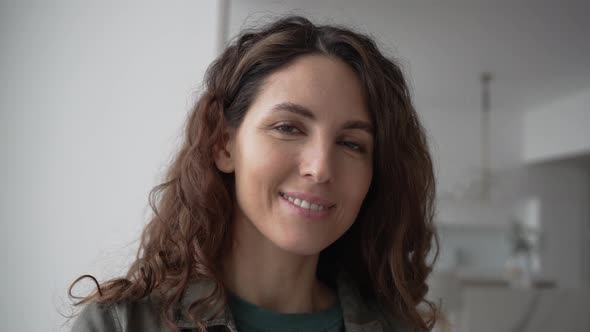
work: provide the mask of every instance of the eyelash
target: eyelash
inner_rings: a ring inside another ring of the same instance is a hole
[[[281,124],[274,127],[272,128],[282,134],[289,135],[296,135],[301,133],[303,132],[296,127],[292,125],[285,124]],[[364,153],[365,151],[364,147],[356,143],[348,141],[342,141],[338,143],[350,149],[351,151],[356,152]],[[290,130],[295,130],[298,132],[293,132]]]
[[[339,142],[343,145],[356,152],[360,152],[364,153],[364,148],[358,144],[352,142],[346,141],[342,141],[344,142]]]
[[[294,135],[300,133],[302,133],[299,129],[294,126],[286,124],[282,124],[275,126],[274,128],[272,128],[281,133],[289,135]],[[294,129],[298,131],[297,133],[289,131],[290,129],[291,130]],[[289,130],[283,130],[279,128],[288,128]]]

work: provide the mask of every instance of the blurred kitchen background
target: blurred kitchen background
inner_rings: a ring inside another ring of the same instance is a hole
[[[147,194],[160,178],[178,141],[185,114],[198,94],[204,71],[223,46],[242,28],[263,23],[283,13],[303,14],[320,23],[343,24],[374,36],[388,55],[397,58],[407,75],[419,113],[429,133],[438,176],[438,211],[436,221],[440,235],[441,252],[430,282],[430,298],[441,303],[449,322],[438,326],[437,331],[492,331],[496,332],[590,331],[590,19],[590,1],[379,0],[302,0],[280,1],[261,0],[127,1],[1,1],[0,6],[0,185],[0,247],[2,255],[0,318],[6,330],[64,331],[68,329],[59,313],[68,313],[66,289],[76,276],[89,273],[103,279],[122,274],[137,249],[139,233],[148,215]]]

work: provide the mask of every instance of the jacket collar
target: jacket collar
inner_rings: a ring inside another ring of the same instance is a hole
[[[337,280],[337,291],[341,305],[343,315],[345,330],[348,331],[371,332],[380,332],[384,331],[384,322],[379,310],[371,304],[364,301],[350,276],[344,273],[339,273]]]
[[[351,278],[346,273],[339,273],[336,284],[339,298],[342,308],[345,330],[359,332],[378,332],[389,331],[388,325],[381,312],[376,306],[365,302],[360,295]],[[181,328],[197,328],[191,320],[188,315],[188,307],[194,302],[205,297],[211,292],[214,285],[210,282],[199,281],[189,285],[178,305],[172,309],[174,314],[177,326]],[[207,327],[218,325],[224,325],[232,332],[237,332],[234,320],[231,311],[226,304],[222,314],[216,317],[205,321]],[[213,308],[209,312],[204,313],[205,316],[213,316]]]

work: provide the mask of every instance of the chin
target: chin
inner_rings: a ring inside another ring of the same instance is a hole
[[[274,242],[282,249],[293,254],[304,256],[311,256],[319,254],[321,251],[331,244],[320,241],[310,241],[313,239],[307,238],[303,239],[290,239],[287,241],[281,241],[281,243]]]

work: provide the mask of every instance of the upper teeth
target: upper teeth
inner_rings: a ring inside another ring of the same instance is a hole
[[[307,201],[296,198],[291,197],[283,193],[281,193],[281,195],[292,203],[300,207],[307,209],[319,211],[320,211],[326,208],[323,205],[313,204]]]

